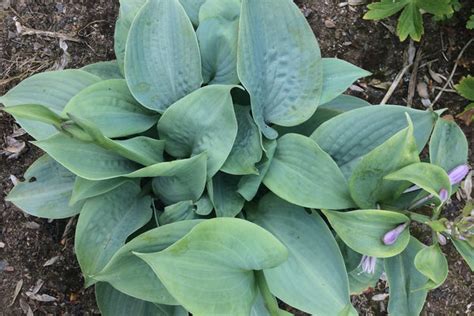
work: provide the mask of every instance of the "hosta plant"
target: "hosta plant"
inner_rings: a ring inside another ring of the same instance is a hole
[[[5,108],[36,141],[31,142],[46,153],[27,170],[24,181],[14,187],[7,199],[29,214],[46,218],[59,219],[78,215],[74,247],[87,287],[95,285],[98,306],[104,315],[256,315],[290,315],[279,307],[277,299],[305,312],[318,315],[357,315],[349,295],[361,293],[386,273],[390,295],[389,312],[394,315],[415,315],[421,311],[428,291],[441,285],[449,272],[442,245],[451,241],[473,268],[472,202],[455,219],[443,218],[443,208],[468,172],[467,159],[468,144],[458,125],[440,118],[442,112],[424,111],[393,105],[371,105],[363,100],[342,93],[356,80],[370,73],[341,60],[321,57],[319,46],[306,20],[292,0],[122,0],[115,32],[116,61],[96,63],[80,69],[41,73],[25,80],[0,98]],[[419,222],[433,232],[430,243],[424,244],[409,232],[413,222]],[[428,143],[429,155],[419,156]]]

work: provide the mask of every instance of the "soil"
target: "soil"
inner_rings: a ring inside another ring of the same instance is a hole
[[[0,315],[20,315],[28,313],[29,308],[36,315],[85,315],[98,314],[92,289],[83,290],[83,282],[73,249],[74,221],[63,220],[49,221],[28,216],[3,199],[12,187],[11,175],[20,179],[27,168],[41,153],[32,145],[26,142],[26,148],[17,158],[9,159],[5,156],[0,157]],[[76,68],[98,61],[114,59],[113,46],[113,29],[118,10],[118,0],[45,1],[41,0],[3,0],[0,9],[0,93],[4,93],[23,79],[37,72],[62,68]],[[382,87],[392,82],[407,60],[408,41],[401,43],[393,33],[396,26],[396,19],[387,19],[382,22],[365,21],[361,18],[366,6],[344,6],[337,0],[301,0],[296,1],[307,18],[317,36],[324,57],[339,57],[372,72],[373,76],[359,82],[350,92],[375,104],[381,101],[386,92]],[[431,70],[448,77],[463,46],[473,37],[474,33],[464,28],[472,4],[471,0],[465,0],[464,9],[448,22],[436,23],[425,15],[425,34],[421,43],[414,44],[417,48],[421,47],[423,52],[417,78],[428,81],[428,91],[431,101],[438,92],[431,89],[435,85],[428,72],[426,62],[431,61]],[[424,315],[466,315],[474,313],[474,294],[473,274],[450,244],[442,249],[448,256],[450,271],[447,281],[439,288],[430,293],[423,312]],[[387,300],[378,301],[374,300],[376,294],[389,293],[384,281],[360,296],[352,298],[355,306],[362,315],[386,315]],[[66,41],[68,57],[65,57],[57,38],[40,35],[22,36],[18,34],[15,22],[19,22],[22,26],[39,30],[66,33],[80,41]],[[447,108],[447,114],[454,116],[460,113],[467,102],[456,94],[446,91],[436,105],[436,109]],[[454,77],[454,82],[458,82],[461,77],[473,72],[474,62],[474,43],[464,53]],[[5,148],[7,139],[17,127],[10,115],[0,112],[0,149]],[[411,73],[411,69],[405,75],[389,101],[393,104],[406,104]],[[38,292],[56,298],[54,302],[43,302],[29,298],[26,293],[39,283],[44,282]],[[474,129],[458,119],[467,136],[472,150],[474,141]],[[463,204],[455,199],[446,211],[451,217],[456,215]],[[423,108],[420,99],[415,91],[413,107]],[[20,281],[23,285],[13,303],[15,288]],[[58,258],[53,264],[44,266],[51,258]],[[28,142],[28,136],[20,136],[18,140]],[[471,151],[470,160],[472,164],[474,158]],[[296,315],[306,315],[294,310]]]

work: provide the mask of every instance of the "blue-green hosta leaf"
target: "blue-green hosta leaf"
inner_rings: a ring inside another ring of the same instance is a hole
[[[400,225],[408,222],[409,218],[402,214],[396,212],[381,210],[357,210],[346,212],[322,211],[337,234],[344,242],[347,245],[355,251],[366,255],[381,258],[395,256],[404,250],[408,244],[410,237],[409,229],[405,228],[394,243],[386,246],[383,242],[383,238],[385,234]]]
[[[228,0],[224,1],[220,0],[206,0],[202,5],[199,11],[199,24],[206,20],[217,17],[221,17],[229,21],[238,20],[240,15],[241,5],[241,0]]]
[[[137,316],[181,316],[188,315],[186,311],[180,306],[159,305],[129,296],[115,289],[109,284],[101,282],[96,284],[95,289],[95,293],[97,304],[103,316],[128,316],[132,315]]]
[[[286,247],[289,253],[288,261],[272,269],[264,270],[265,276],[271,292],[284,302],[300,310],[313,314],[329,315],[336,314],[344,309],[350,303],[348,279],[342,256],[334,237],[322,218],[317,213],[309,214],[303,208],[291,204],[270,193],[261,199],[257,209],[247,211],[249,220],[261,226],[276,236]]]
[[[87,72],[80,70],[64,70],[62,71],[54,71],[37,74],[24,80],[10,91],[0,98],[0,103],[3,103],[6,107],[25,104],[36,104],[44,106],[56,113],[60,114],[70,99],[75,95],[85,88],[100,81],[100,78]],[[44,139],[58,132],[55,128],[42,122],[20,119],[18,121],[23,128],[34,138],[38,140]]]
[[[200,9],[202,5],[207,1],[205,0],[179,0],[189,18],[193,24],[193,25],[197,26],[199,23],[199,19]]]
[[[280,135],[291,133],[295,133],[310,137],[317,128],[325,122],[336,116],[346,112],[352,110],[371,105],[364,100],[350,95],[341,95],[327,103],[320,105],[316,111],[310,119],[299,125],[291,127],[274,126]]]
[[[236,138],[232,149],[221,170],[227,173],[237,175],[256,174],[258,171],[255,165],[262,159],[262,147],[260,141],[261,135],[250,114],[250,108],[246,106],[235,105],[234,107],[238,124],[238,129]]]
[[[426,247],[419,251],[415,257],[414,263],[416,268],[420,272],[429,279],[427,283],[424,287],[429,290],[434,289],[438,287],[443,284],[446,279],[448,275],[448,264],[447,260],[445,256],[442,252],[438,244],[431,245],[433,246]]]
[[[373,209],[377,208],[377,203],[392,200],[402,194],[403,190],[408,187],[407,183],[403,181],[389,181],[384,177],[411,164],[419,162],[418,152],[416,145],[416,141],[413,134],[413,124],[409,121],[409,126],[393,136],[381,145],[374,149],[361,159],[354,169],[349,181],[349,186],[352,197],[360,208]]]
[[[448,172],[460,165],[467,163],[468,157],[468,143],[465,135],[458,125],[454,122],[443,119],[439,119],[436,123],[429,145],[429,151],[431,163],[438,165]]]
[[[455,246],[457,250],[461,255],[469,266],[472,272],[473,270],[474,272],[474,247],[471,246],[468,242],[454,239],[452,241]]]
[[[154,178],[152,184],[154,193],[166,204],[173,204],[178,202],[187,200],[196,201],[200,198],[204,191],[207,179],[207,175],[206,166],[207,160],[205,155],[198,155],[186,160],[188,163],[175,163],[175,167],[166,172],[164,172],[158,177]]]
[[[321,125],[310,137],[318,143],[322,149],[331,155],[346,176],[349,177],[354,167],[360,159],[362,157],[381,144],[398,132],[406,127],[407,121],[405,113],[409,114],[414,126],[414,134],[417,146],[419,152],[421,152],[428,140],[434,124],[438,117],[437,114],[427,111],[414,110],[406,107],[385,105],[383,106],[373,106],[352,110],[337,116]]]
[[[151,199],[149,196],[139,197],[140,186],[132,182],[127,182],[119,187],[103,195],[87,200],[82,210],[77,224],[75,238],[75,251],[81,270],[84,275],[87,287],[95,282],[92,278],[95,274],[102,270],[112,257],[124,244],[128,236],[146,224],[152,218]]]
[[[194,203],[195,207],[196,208],[195,213],[202,216],[206,216],[210,214],[212,211],[214,207],[212,203],[212,202],[207,194],[204,194],[198,201]]]
[[[236,84],[240,82],[237,74],[237,49],[238,27],[238,18],[234,21],[229,21],[220,17],[207,19],[200,23],[199,27],[196,32],[200,47],[201,53],[203,77],[204,83],[215,84]]]
[[[192,228],[200,222],[199,220],[193,220],[191,221],[182,221],[158,227],[142,234],[133,239],[118,250],[103,270],[93,277],[94,279],[110,283],[117,289],[130,296],[153,302],[162,304],[177,305],[176,301],[168,292],[160,280],[153,271],[143,260],[132,254],[132,252],[148,253],[152,253],[164,250],[186,235]]]
[[[40,105],[36,104],[22,104],[3,108],[2,110],[8,113],[13,116],[18,120],[27,120],[35,122],[39,122],[48,124],[59,130],[64,120],[61,116],[52,110],[45,106]]]
[[[149,264],[169,291],[179,303],[196,316],[226,315],[245,316],[249,315],[257,293],[257,287],[254,270],[268,269],[277,266],[286,260],[288,254],[286,248],[273,235],[256,225],[244,220],[232,218],[215,218],[200,223],[183,238],[168,248],[160,252],[146,254],[135,253]]]
[[[279,134],[268,125],[272,123],[283,126],[294,126],[302,123],[313,115],[318,105],[322,89],[322,78],[323,74],[322,61],[318,44],[311,28],[297,6],[290,0],[243,0],[239,28],[238,71],[239,78],[251,96],[253,117],[260,129],[267,138],[275,139]]]
[[[323,151],[312,139],[298,134],[286,134],[277,140],[277,147],[268,171],[263,179],[263,183],[274,193],[288,202],[305,207],[312,208],[345,209],[353,207],[354,203],[351,199],[347,182],[337,165],[328,154]]]
[[[125,58],[125,76],[131,92],[140,103],[148,108],[162,113],[173,103],[200,87],[202,82],[201,61],[198,43],[193,27],[180,3],[176,0],[163,1],[159,0],[148,0],[140,10],[135,18],[128,35]]]
[[[69,205],[76,176],[47,155],[43,155],[29,167],[24,176],[25,181],[17,184],[10,192],[5,200],[13,203],[25,212],[34,216],[45,218],[58,219],[70,217],[79,213],[82,205],[75,204]]]
[[[76,177],[73,189],[71,198],[69,204],[72,205],[77,202],[83,200],[93,197],[101,195],[115,189],[120,186],[125,182],[132,180],[125,178],[116,178],[107,180],[97,181],[93,181],[84,179],[80,177]]]
[[[211,200],[218,217],[234,217],[241,212],[245,202],[245,199],[237,192],[240,179],[239,177],[219,172],[208,182],[207,191]]]
[[[150,128],[157,122],[158,118],[157,114],[144,108],[138,103],[134,99],[129,90],[125,80],[121,79],[112,79],[99,82],[83,90],[71,99],[63,110],[63,115],[71,114],[87,120],[98,126],[105,136],[113,138],[126,136],[143,132]]]
[[[345,91],[357,80],[363,77],[370,76],[371,73],[343,60],[335,58],[322,58],[323,74],[323,84],[322,93],[320,101],[321,105],[331,101],[340,95]]]
[[[211,85],[202,88],[188,95],[172,105],[163,115],[157,124],[160,138],[166,141],[165,149],[170,155],[180,158],[192,156],[207,151],[208,162],[207,169],[209,180],[222,167],[230,153],[237,135],[238,127],[231,96],[230,91],[234,86],[226,85]]]
[[[437,198],[441,203],[440,191],[443,189],[448,191],[448,196],[451,196],[451,184],[447,173],[440,167],[432,164],[420,162],[421,163],[414,163],[409,165],[386,176],[384,179],[389,180],[408,181],[418,186]]]
[[[160,215],[159,220],[160,225],[166,225],[172,223],[187,220],[191,220],[199,218],[194,211],[195,207],[193,201],[182,201],[175,204],[165,207],[164,212]]]
[[[123,75],[121,74],[119,64],[115,59],[111,61],[99,62],[87,65],[81,69],[85,71],[97,76],[103,80],[114,79],[123,79]]]
[[[261,160],[256,166],[259,174],[246,175],[242,177],[238,184],[238,188],[237,192],[248,201],[251,201],[256,195],[267,172],[270,167],[272,159],[273,159],[277,144],[276,140],[263,140],[264,153],[265,153]]]
[[[407,316],[416,315],[420,315],[422,309],[427,295],[427,290],[423,288],[428,280],[426,277],[417,270],[414,264],[415,257],[419,251],[425,246],[413,237],[411,237],[408,246],[403,252],[396,256],[384,260],[384,268],[388,281],[390,298],[388,308],[389,314]]]

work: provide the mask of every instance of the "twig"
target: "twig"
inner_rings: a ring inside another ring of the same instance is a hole
[[[408,64],[410,65],[406,65],[397,75],[395,79],[384,97],[380,103],[382,105],[386,104],[394,92],[396,88],[405,74],[412,65],[413,64]]]
[[[420,63],[422,56],[422,50],[421,45],[416,55],[416,57],[413,65],[413,69],[411,75],[408,89],[407,104],[408,107],[412,107],[413,99],[415,94],[415,90],[417,83],[417,76]]]
[[[463,55],[465,51],[474,40],[474,38],[473,38],[467,42],[460,52],[456,60],[453,68],[448,79],[443,87],[434,100],[431,106],[433,107],[435,104],[440,98],[443,93],[446,89],[453,78],[458,66],[458,64]]]
[[[81,43],[83,42],[82,40],[64,33],[47,31],[39,30],[34,29],[23,26],[17,21],[15,24],[17,29],[18,33],[23,36],[32,35],[46,36],[49,37],[62,39],[66,41],[69,41]]]

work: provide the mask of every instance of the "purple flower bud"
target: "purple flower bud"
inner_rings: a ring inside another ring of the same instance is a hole
[[[447,240],[445,236],[440,233],[437,233],[438,240],[440,244],[444,246],[445,245],[447,244]]]
[[[450,171],[448,174],[451,184],[454,185],[459,183],[466,177],[469,172],[469,166],[465,164],[457,167]]]
[[[449,196],[448,191],[445,189],[441,189],[439,193],[440,198],[443,203],[448,200]]]
[[[397,240],[399,236],[405,229],[407,225],[407,222],[396,227],[395,229],[391,230],[384,235],[383,239],[383,243],[386,245],[390,245],[394,244]]]
[[[361,267],[363,272],[371,274],[374,274],[375,272],[375,268],[377,260],[377,258],[375,257],[363,255],[359,265],[359,267]]]

